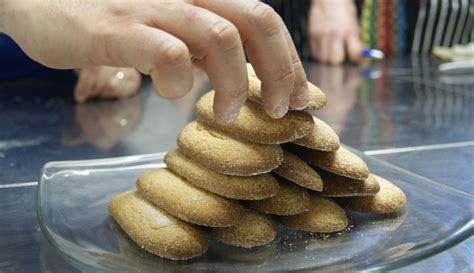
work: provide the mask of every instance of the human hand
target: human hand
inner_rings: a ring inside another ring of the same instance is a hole
[[[77,102],[82,103],[92,98],[121,99],[131,96],[137,93],[141,80],[141,76],[134,68],[121,68],[102,66],[82,69],[77,71],[78,79],[74,91],[74,98]]]
[[[263,104],[270,117],[281,118],[290,107],[296,109],[304,108],[308,101],[308,90],[304,71],[290,36],[280,17],[268,6],[255,0],[237,1],[197,0],[112,1],[48,0],[5,0],[4,29],[31,58],[49,67],[68,69],[100,66],[133,67],[142,73],[151,75],[156,91],[164,97],[174,99],[182,97],[192,88],[193,82],[191,67],[193,63],[206,71],[216,92],[214,107],[214,114],[218,123],[229,124],[235,120],[247,97],[248,85],[244,47],[248,57],[262,83]]]
[[[359,29],[357,16],[355,6],[352,0],[312,0],[312,4],[309,12],[308,25],[310,48],[313,58],[324,64],[340,65],[345,60],[347,56],[350,61],[357,63],[362,60],[360,55],[363,48],[359,35]]]

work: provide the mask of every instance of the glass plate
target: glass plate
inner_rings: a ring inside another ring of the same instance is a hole
[[[295,231],[279,226],[277,239],[269,245],[252,249],[244,249],[227,246],[210,238],[209,251],[203,256],[187,261],[172,261],[160,258],[146,252],[131,241],[108,214],[107,205],[112,196],[135,188],[135,178],[148,169],[165,167],[163,161],[164,153],[95,160],[54,162],[47,163],[43,169],[38,189],[37,207],[40,226],[46,236],[57,249],[65,255],[74,267],[87,272],[110,272],[227,271],[237,272],[282,271],[317,269],[328,271],[351,270],[384,270],[397,268],[438,253],[458,243],[473,234],[474,226],[472,214],[473,195],[446,186],[384,162],[364,155],[351,149],[365,160],[372,172],[386,177],[404,190],[408,199],[408,207],[401,212],[384,217],[358,213],[349,213],[350,228],[345,232],[327,235]]]

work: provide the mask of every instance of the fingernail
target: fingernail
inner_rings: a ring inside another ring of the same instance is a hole
[[[288,111],[289,102],[288,100],[284,100],[278,105],[274,108],[273,113],[273,118],[280,118],[284,116]]]
[[[230,124],[236,121],[239,115],[240,111],[238,108],[237,111],[232,112],[227,115],[227,117],[225,117],[225,122],[226,124]]]
[[[301,86],[296,92],[294,97],[292,97],[292,101],[291,108],[295,110],[301,110],[305,108],[306,108],[309,103],[309,90],[307,86]]]

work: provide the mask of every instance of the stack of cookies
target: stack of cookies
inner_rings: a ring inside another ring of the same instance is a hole
[[[371,173],[363,160],[340,145],[338,135],[325,123],[308,113],[320,109],[326,105],[325,94],[309,82],[310,102],[306,109],[299,111],[289,111],[282,119],[273,119],[268,116],[261,105],[260,82],[249,65],[249,99],[242,108],[239,117],[232,125],[222,126],[217,123],[213,114],[214,91],[207,92],[197,103],[198,119],[186,125],[178,136],[178,148],[169,152],[165,157],[167,168],[151,170],[137,178],[137,191],[120,194],[112,199],[109,206],[109,212],[127,234],[138,244],[148,251],[161,257],[177,260],[189,259],[205,253],[208,247],[207,237],[202,227],[206,227],[209,235],[226,244],[245,248],[267,245],[277,237],[275,222],[292,229],[321,233],[329,233],[343,231],[349,225],[345,209],[370,213],[385,214],[398,211],[406,205],[406,195],[395,185],[383,178]]]

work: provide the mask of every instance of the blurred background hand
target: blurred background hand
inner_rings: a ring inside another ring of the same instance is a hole
[[[312,0],[311,6],[308,19],[308,32],[311,54],[314,59],[324,64],[339,65],[343,63],[346,58],[356,63],[361,61],[362,42],[359,37],[359,27],[355,5],[352,0]]]
[[[78,77],[74,92],[74,98],[77,102],[82,103],[94,98],[111,99],[121,99],[129,97],[137,93],[141,80],[141,75],[133,68],[122,68],[103,66],[98,66],[98,67],[76,70]]]

